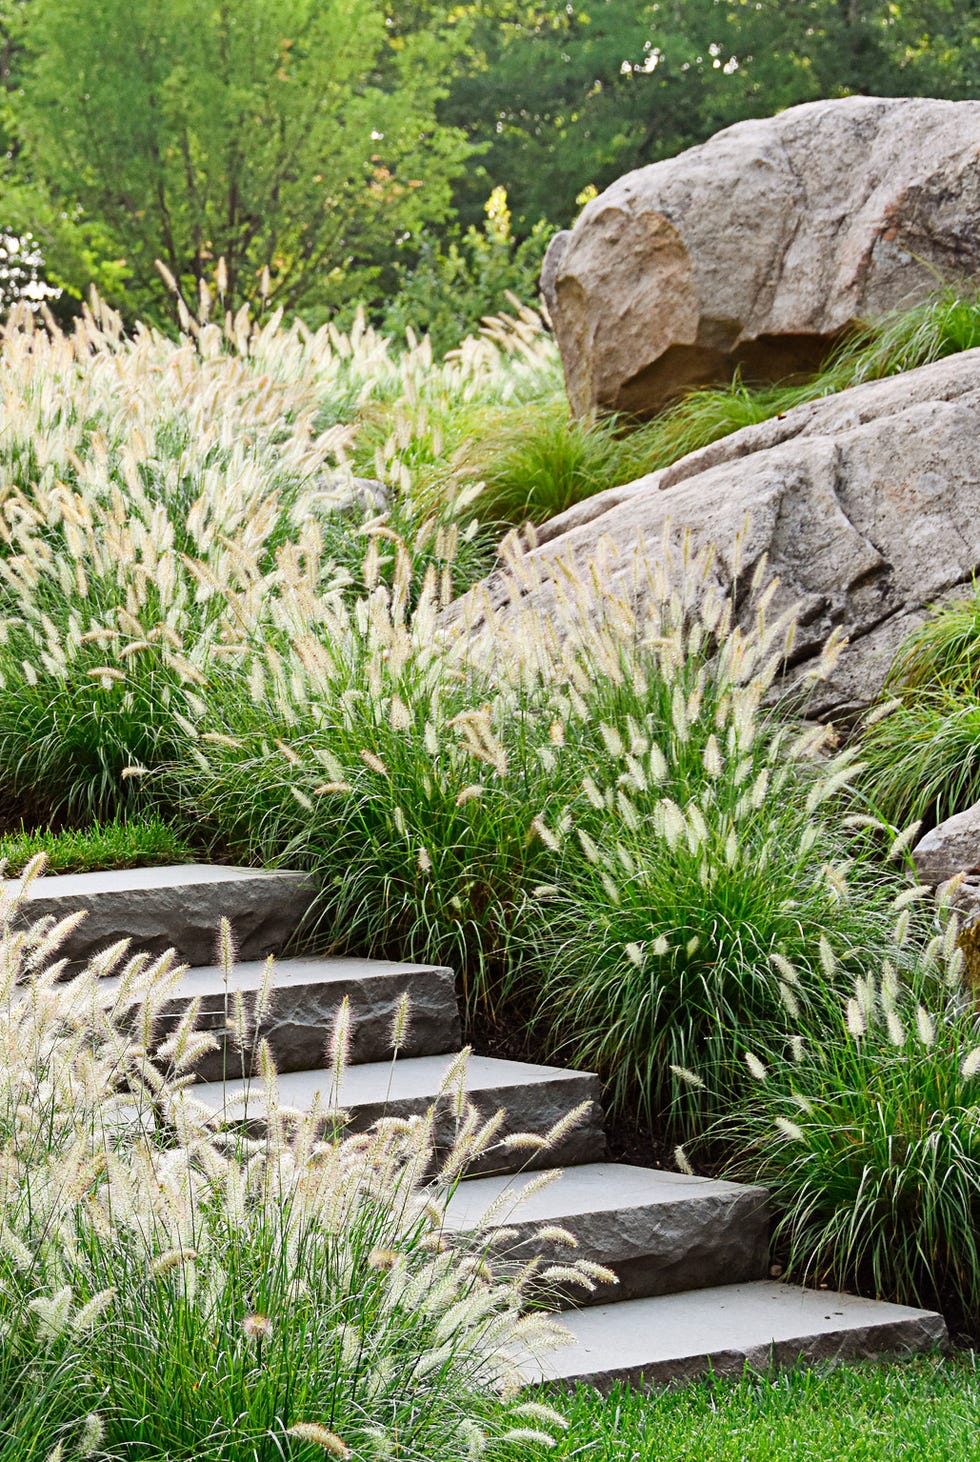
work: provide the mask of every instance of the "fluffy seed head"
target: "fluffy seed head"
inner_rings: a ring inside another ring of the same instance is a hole
[[[852,996],[848,1001],[846,1011],[846,1018],[848,1031],[854,1038],[859,1039],[866,1035],[867,1025],[865,1014],[860,1001]]]
[[[330,1456],[348,1460],[352,1454],[344,1442],[338,1435],[322,1425],[316,1423],[298,1422],[287,1428],[287,1435],[294,1437],[298,1440],[311,1443],[319,1447]]]
[[[961,1073],[964,1078],[969,1079],[973,1078],[980,1070],[980,1045],[971,1050],[963,1060],[961,1066]]]
[[[267,1339],[272,1336],[273,1328],[272,1321],[266,1316],[257,1312],[253,1312],[245,1317],[242,1323],[243,1332],[248,1339],[258,1341]]]
[[[79,1440],[79,1449],[82,1456],[86,1457],[100,1450],[105,1437],[105,1426],[100,1416],[96,1413],[90,1413],[85,1418]]]
[[[701,1077],[696,1073],[688,1068],[678,1065],[671,1064],[670,1069],[675,1077],[695,1089],[703,1089],[705,1084]]]

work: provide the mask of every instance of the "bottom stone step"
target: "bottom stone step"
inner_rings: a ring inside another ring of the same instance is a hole
[[[475,1172],[515,1172],[522,1169],[591,1162],[604,1157],[605,1143],[597,1077],[590,1073],[472,1055],[466,1065],[465,1086],[467,1097],[485,1120],[501,1109],[506,1113],[501,1135],[529,1132],[541,1136],[580,1104],[586,1108],[579,1120],[552,1149],[537,1152],[496,1147],[470,1168]],[[317,1096],[323,1108],[340,1108],[348,1113],[352,1131],[365,1131],[383,1116],[406,1117],[423,1113],[438,1100],[441,1116],[437,1139],[450,1143],[455,1124],[451,1098],[439,1098],[441,1086],[456,1056],[440,1055],[350,1066],[343,1074],[339,1091],[333,1090],[330,1071],[316,1070],[283,1073],[279,1079],[279,1097],[283,1106],[309,1112]],[[196,1082],[187,1093],[216,1112],[224,1111],[229,1124],[261,1128],[264,1115],[260,1081]]]
[[[762,1278],[768,1271],[769,1237],[768,1195],[762,1188],[625,1165],[602,1163],[571,1168],[525,1199],[521,1196],[529,1178],[475,1178],[460,1184],[447,1209],[447,1223],[453,1230],[473,1229],[493,1204],[491,1225],[515,1230],[514,1239],[498,1255],[524,1262],[538,1253],[546,1263],[560,1263],[570,1255],[595,1261],[616,1271],[619,1285],[602,1284],[591,1297],[576,1287],[565,1298],[573,1304],[613,1302]],[[547,1224],[566,1228],[579,1242],[576,1250],[536,1238],[536,1231]]]
[[[761,1281],[593,1307],[563,1314],[560,1321],[577,1342],[521,1364],[528,1382],[584,1383],[604,1388],[618,1381],[639,1384],[691,1379],[705,1373],[739,1375],[747,1363],[760,1370],[772,1364],[875,1358],[889,1353],[930,1350],[948,1345],[945,1321],[935,1313],[824,1290],[807,1290],[776,1281]]]

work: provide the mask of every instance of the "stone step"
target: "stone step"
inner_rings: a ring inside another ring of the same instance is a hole
[[[552,1381],[567,1387],[580,1383],[606,1388],[619,1380],[633,1385],[687,1380],[706,1373],[740,1376],[746,1364],[763,1370],[772,1364],[874,1358],[893,1353],[930,1350],[948,1345],[945,1322],[935,1313],[825,1290],[808,1290],[777,1281],[758,1281],[597,1306],[562,1314],[561,1321],[576,1343],[521,1362],[527,1382]]]
[[[268,1040],[279,1072],[303,1071],[327,1065],[326,1051],[335,1016],[345,996],[349,997],[353,1024],[349,1060],[353,1064],[382,1061],[392,1055],[391,1034],[393,1021],[404,994],[410,996],[410,1020],[402,1051],[403,1057],[436,1055],[460,1049],[460,1026],[453,973],[449,968],[354,958],[275,960],[271,1010],[258,1032],[249,1016],[266,975],[265,961],[236,962],[227,979],[221,966],[194,967],[184,973],[158,1019],[158,1042],[165,1040],[195,999],[202,1001],[196,1028],[214,1035],[221,1048],[202,1057],[193,1068],[200,1080],[219,1081],[225,1076],[251,1075],[260,1038]],[[242,992],[248,1024],[248,1039],[244,1054],[237,1049],[229,1025],[235,993]],[[121,983],[118,977],[107,977],[101,982],[109,999]]]
[[[306,916],[315,888],[306,875],[291,870],[272,871],[216,865],[185,865],[39,877],[31,884],[19,919],[28,923],[48,915],[58,920],[81,909],[87,916],[65,942],[60,953],[73,962],[82,962],[123,938],[131,938],[134,949],[157,955],[172,947],[181,961],[201,967],[215,959],[218,925],[223,915],[231,921],[239,957],[247,961],[284,950]]]
[[[598,1161],[606,1153],[598,1079],[594,1074],[472,1055],[467,1062],[465,1085],[468,1098],[485,1119],[502,1109],[506,1113],[500,1136],[529,1132],[541,1136],[582,1102],[588,1105],[582,1119],[548,1152],[496,1147],[471,1167],[474,1172],[504,1172]],[[340,1108],[349,1114],[351,1131],[364,1131],[383,1116],[420,1115],[439,1100],[438,1147],[450,1144],[455,1127],[452,1100],[438,1095],[455,1055],[435,1055],[347,1067],[338,1091],[333,1090],[329,1071],[310,1070],[285,1073],[278,1084],[281,1105],[308,1112],[318,1095],[323,1108]],[[260,1130],[264,1114],[260,1082],[250,1080],[195,1083],[188,1093],[216,1112],[225,1110],[228,1122]]]
[[[769,1245],[768,1194],[762,1188],[625,1165],[602,1163],[568,1169],[544,1188],[521,1200],[528,1178],[473,1178],[460,1184],[447,1207],[447,1225],[456,1232],[473,1228],[493,1204],[492,1226],[516,1230],[514,1240],[498,1253],[523,1263],[538,1254],[549,1264],[580,1256],[614,1269],[620,1283],[614,1287],[603,1283],[592,1296],[578,1287],[555,1296],[559,1304],[600,1304],[762,1278],[768,1273]],[[534,1238],[542,1224],[568,1229],[578,1241],[578,1249]]]

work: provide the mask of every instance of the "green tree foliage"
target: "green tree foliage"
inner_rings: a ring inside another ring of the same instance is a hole
[[[27,301],[32,309],[55,302],[60,292],[45,280],[43,253],[29,231],[15,225],[16,205],[11,210],[6,199],[0,207],[0,318],[17,302]],[[0,156],[12,160],[15,154],[16,138],[12,123],[11,101],[19,87],[21,51],[16,39],[18,27],[11,23],[29,0],[0,0]]]
[[[208,7],[183,0],[33,0],[20,15],[26,58],[14,112],[24,171],[34,182],[24,205],[44,217],[48,266],[77,290],[93,279],[130,313],[159,318],[167,304],[153,264],[160,257],[191,300],[222,257],[227,269],[226,299],[234,305],[259,298],[314,317],[369,286],[400,235],[448,216],[451,181],[470,151],[460,129],[435,123],[435,108],[443,93],[440,63],[455,56],[465,39],[465,30],[433,11],[425,24],[406,29],[376,0],[225,0]]]
[[[385,312],[382,324],[385,332],[401,339],[407,330],[430,335],[436,353],[442,355],[457,346],[465,336],[478,330],[482,319],[514,306],[507,294],[525,301],[536,300],[542,259],[552,230],[542,220],[519,242],[513,235],[506,191],[497,186],[484,204],[485,220],[481,230],[472,225],[462,233],[457,227],[442,238],[434,231],[424,230],[419,238],[405,240],[412,262],[402,269],[398,291]]]
[[[520,232],[542,216],[566,225],[575,215],[575,196],[589,183],[602,187],[627,170],[673,154],[744,118],[771,114],[793,104],[850,93],[971,97],[980,89],[980,12],[974,0],[645,0],[576,0],[564,6],[482,0],[474,34],[474,62],[457,80],[443,112],[447,120],[464,127],[485,149],[481,165],[472,169],[457,196],[465,220],[475,219],[490,182],[506,186]]]

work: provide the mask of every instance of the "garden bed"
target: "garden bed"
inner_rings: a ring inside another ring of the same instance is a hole
[[[445,964],[457,969],[470,1032],[482,1048],[597,1068],[607,1087],[616,1155],[759,1180],[777,1195],[776,1252],[791,1275],[972,1317],[980,1310],[980,1136],[976,1119],[980,1028],[962,987],[957,927],[909,877],[909,833],[877,813],[874,776],[772,693],[795,626],[768,613],[764,582],[751,628],[735,628],[732,605],[704,593],[708,563],[683,564],[644,628],[599,584],[589,618],[553,640],[485,604],[480,634],[463,632],[459,598],[489,566],[499,523],[549,511],[672,452],[672,429],[687,448],[779,409],[779,392],[702,394],[641,434],[612,423],[566,427],[553,349],[530,313],[439,365],[422,344],[402,354],[367,331],[206,325],[175,343],[147,331],[130,338],[97,306],[77,342],[13,326],[6,332],[0,601],[0,781],[11,790],[0,850],[12,874],[43,852],[53,873],[222,858],[307,871],[318,884],[318,939],[330,951]],[[146,1371],[164,1421],[157,1427],[144,1396],[125,1394],[145,1457],[236,1457],[235,1406],[255,1396],[256,1456],[340,1454],[341,1374],[356,1342],[310,1325],[276,1373],[285,1389],[315,1328],[332,1411],[317,1436],[282,1426],[262,1385],[263,1310],[196,1312],[197,1250],[164,1168],[220,1186],[215,1295],[226,1280],[241,1310],[274,1251],[275,1193],[254,1252],[242,1219],[251,1153],[227,1151],[177,1114],[179,1141],[149,1174],[146,1151],[88,1152],[74,1201],[91,1249],[52,1252],[29,1203],[0,1250],[38,1344],[101,1295],[121,1293],[136,1357],[179,1316],[169,1378]],[[876,1407],[891,1406],[920,1453],[954,1457],[977,1393],[974,1361],[953,1362],[636,1397],[561,1401],[571,1424],[556,1456],[729,1455],[872,1456]],[[115,1082],[117,1066],[94,1067],[74,1008],[36,1033],[36,1057],[11,1081],[5,1131],[11,1163],[38,1156],[36,1119],[63,1074],[40,1066],[75,1031],[61,1114],[73,1141],[78,1081],[97,1115],[93,1076]],[[111,1180],[114,1204],[136,1174],[180,1240],[144,1253],[134,1229],[131,1273],[118,1275],[95,1197]],[[385,1406],[415,1426],[412,1379],[443,1341],[435,1314],[432,1334],[399,1329]],[[70,1373],[96,1392],[118,1385],[113,1347],[89,1338],[47,1374],[54,1416]],[[369,1334],[391,1245],[365,1241],[344,1263],[365,1282],[343,1292]],[[886,333],[879,354],[860,341],[807,390],[891,369],[902,352]],[[450,1416],[443,1461],[480,1453],[479,1428],[504,1429],[484,1387],[469,1428]],[[391,1455],[366,1368],[357,1395],[364,1455]],[[910,324],[928,356],[949,350],[949,300]],[[149,1325],[128,1287],[163,1263]],[[358,502],[351,470],[381,474],[385,507]],[[223,1410],[221,1445],[201,1451],[207,1405]],[[175,1096],[196,1034],[174,1033]],[[502,1458],[536,1447],[533,1404],[523,1438],[499,1443]],[[49,378],[73,407],[53,421],[42,410]],[[268,1170],[290,1172],[284,1126]],[[134,1067],[124,1081],[153,1088],[155,1072]],[[313,1285],[299,1260],[283,1283]],[[239,1391],[222,1393],[217,1354]],[[25,806],[42,831],[17,830]],[[910,807],[888,783],[889,807]],[[20,1088],[37,1083],[36,1111]]]

